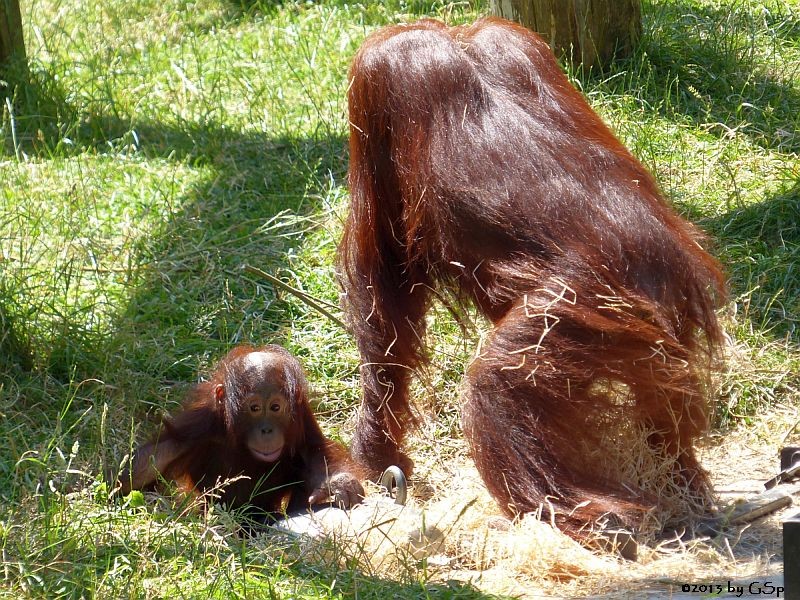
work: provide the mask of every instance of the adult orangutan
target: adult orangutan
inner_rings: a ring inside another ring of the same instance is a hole
[[[351,204],[338,256],[345,311],[362,357],[363,398],[353,446],[354,458],[375,473],[394,462],[408,472],[414,463],[399,450],[412,417],[408,390],[411,371],[430,359],[424,346],[425,314],[432,297],[446,291],[458,302],[472,302],[494,325],[466,372],[463,388],[463,429],[479,472],[500,506],[510,515],[539,510],[577,538],[590,522],[610,513],[616,523],[633,525],[656,500],[606,459],[608,444],[627,443],[623,432],[645,427],[650,452],[675,465],[668,477],[696,498],[709,499],[710,481],[695,457],[693,442],[708,428],[705,376],[722,338],[715,311],[726,290],[719,265],[701,246],[702,234],[668,207],[651,175],[615,137],[563,74],[546,43],[534,33],[507,21],[488,18],[468,26],[451,28],[432,20],[381,29],[368,38],[353,60],[349,92]]]
[[[347,507],[359,502],[365,493],[345,447],[324,437],[309,405],[305,375],[298,360],[283,348],[273,345],[257,348],[244,345],[234,348],[217,366],[210,380],[194,386],[188,394],[181,412],[164,419],[161,430],[152,440],[137,449],[130,468],[120,476],[121,492],[152,488],[162,479],[176,481],[183,489],[204,492],[218,489],[222,501],[232,508],[254,508],[265,514],[296,510],[333,498],[337,504]]]

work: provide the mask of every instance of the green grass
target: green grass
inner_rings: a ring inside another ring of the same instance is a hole
[[[275,541],[240,539],[226,514],[172,518],[176,509],[165,503],[145,508],[108,503],[99,475],[149,432],[159,412],[175,407],[183,390],[233,344],[279,342],[301,357],[312,381],[326,431],[336,438],[358,401],[357,355],[351,339],[337,324],[243,267],[253,265],[322,300],[338,303],[332,262],[346,200],[346,73],[349,60],[367,33],[382,24],[430,16],[462,23],[487,10],[478,2],[405,1],[353,4],[342,1],[228,2],[224,0],[79,3],[73,0],[23,2],[29,65],[7,71],[9,100],[0,110],[0,411],[0,546],[1,594],[11,597],[482,597],[472,586],[434,584],[423,563],[391,578],[370,572],[358,560],[311,560]],[[644,3],[644,35],[637,55],[601,73],[574,74],[574,81],[657,178],[678,209],[706,229],[732,280],[726,324],[738,350],[732,369],[722,377],[719,427],[728,427],[780,404],[797,406],[800,383],[800,8],[798,1],[665,1]],[[445,310],[431,328],[446,368],[431,372],[420,385],[437,398],[441,440],[457,434],[456,386],[471,347]]]

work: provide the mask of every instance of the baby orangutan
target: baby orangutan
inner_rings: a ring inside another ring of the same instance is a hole
[[[336,505],[348,508],[361,501],[364,491],[346,448],[324,436],[312,413],[307,396],[307,383],[300,362],[280,346],[269,345],[259,348],[237,346],[219,363],[210,380],[194,386],[189,392],[180,413],[163,419],[161,430],[154,439],[138,448],[131,462],[120,478],[122,494],[134,489],[152,489],[161,478],[177,482],[179,487],[203,493],[214,489],[229,508],[249,507],[268,513],[291,512],[333,498]]]

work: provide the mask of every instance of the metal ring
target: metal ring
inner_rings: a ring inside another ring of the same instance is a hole
[[[394,465],[387,468],[382,475],[380,481],[380,485],[386,489],[390,498],[394,497],[396,504],[405,505],[407,498],[407,480],[405,475],[399,467]],[[393,495],[394,488],[394,496]]]

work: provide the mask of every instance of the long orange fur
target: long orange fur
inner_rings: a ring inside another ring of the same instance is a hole
[[[463,429],[479,472],[501,507],[511,515],[540,510],[577,538],[590,522],[610,513],[621,524],[634,525],[656,500],[604,459],[603,446],[618,428],[641,426],[649,431],[650,448],[662,459],[676,462],[671,477],[696,497],[709,497],[711,483],[695,457],[693,445],[709,424],[705,372],[722,338],[715,311],[724,295],[724,279],[717,261],[701,248],[702,234],[668,207],[651,175],[614,136],[561,71],[550,49],[538,36],[510,22],[487,18],[469,26],[449,28],[435,21],[383,28],[368,38],[353,60],[349,93],[351,205],[339,251],[339,268],[347,316],[362,356],[363,399],[353,447],[354,457],[376,473],[394,462],[409,472],[414,464],[400,449],[412,417],[408,389],[413,370],[430,359],[424,344],[425,316],[435,289],[449,291],[458,301],[474,303],[494,327],[467,371],[463,388]]]

